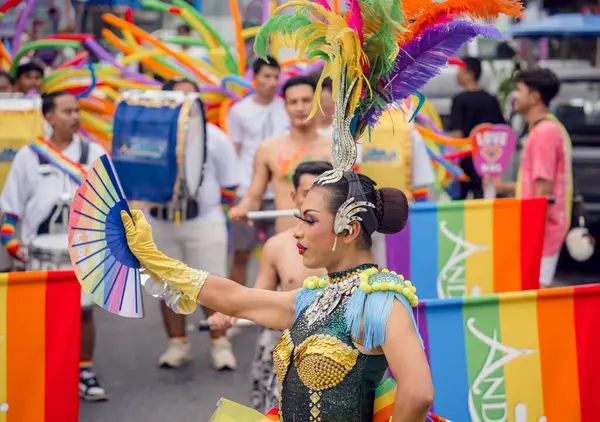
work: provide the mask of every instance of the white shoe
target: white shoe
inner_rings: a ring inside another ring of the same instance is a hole
[[[237,362],[232,350],[231,344],[225,336],[220,338],[212,341],[211,350],[211,354],[212,364],[215,370],[223,370],[227,369],[234,370],[237,368]]]
[[[191,352],[191,345],[189,340],[171,339],[168,347],[166,350],[160,357],[158,362],[160,367],[172,368],[176,369],[192,361]]]

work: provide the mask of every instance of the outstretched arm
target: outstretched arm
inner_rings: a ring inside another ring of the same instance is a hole
[[[241,285],[231,280],[214,276],[209,276],[197,297],[198,303],[222,313],[237,318],[247,319],[266,327],[279,330],[290,328],[293,322],[295,308],[294,303],[296,292],[281,292],[250,288]]]
[[[295,292],[278,292],[247,288],[231,280],[211,275],[204,271],[190,268],[181,262],[168,257],[156,249],[152,236],[151,228],[141,211],[132,211],[133,219],[124,211],[121,215],[127,237],[128,246],[131,251],[145,268],[152,274],[152,278],[157,281],[166,282],[175,293],[174,297],[181,293],[183,298],[179,301],[172,301],[176,307],[190,312],[195,302],[221,313],[238,318],[248,319],[260,325],[275,329],[286,329],[292,325],[295,306]]]

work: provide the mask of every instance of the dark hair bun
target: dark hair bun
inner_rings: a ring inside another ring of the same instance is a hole
[[[382,211],[378,213],[379,227],[377,231],[384,234],[394,234],[400,232],[406,225],[408,218],[409,209],[407,197],[400,189],[386,187],[377,190],[380,194],[376,194],[378,201],[377,208]]]

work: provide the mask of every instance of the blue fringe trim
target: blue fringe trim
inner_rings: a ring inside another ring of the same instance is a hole
[[[297,294],[295,300],[295,308],[294,323],[302,313],[316,298],[317,294],[321,289],[311,289],[301,288]]]
[[[409,311],[416,333],[423,346],[423,341],[419,333],[412,309],[408,301],[401,293],[380,291],[367,294],[360,288],[350,299],[346,305],[345,317],[347,326],[350,331],[351,336],[355,339],[361,339],[361,327],[362,329],[362,345],[368,350],[375,349],[385,344],[387,325],[395,298]]]

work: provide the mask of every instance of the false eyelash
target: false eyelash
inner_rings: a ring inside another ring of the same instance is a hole
[[[314,220],[310,220],[303,217],[298,213],[296,213],[295,212],[294,217],[308,224],[314,224],[315,222]]]

